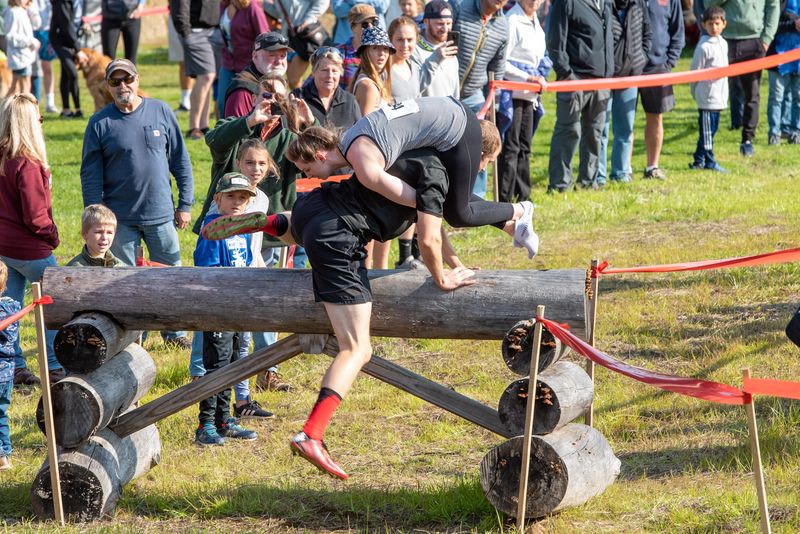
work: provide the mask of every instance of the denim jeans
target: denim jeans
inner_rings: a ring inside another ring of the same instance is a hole
[[[221,67],[220,68],[217,77],[215,81],[216,85],[216,91],[218,118],[224,118],[225,100],[226,92],[228,87],[236,75],[234,71]]]
[[[800,92],[800,75],[796,74],[781,75],[777,71],[768,70],[769,92],[767,108],[767,113],[769,129],[767,133],[771,136],[781,134],[785,128],[787,134],[800,130]],[[790,106],[785,105],[787,100],[791,102]]]
[[[8,266],[8,278],[6,290],[3,295],[11,298],[23,305],[26,283],[40,281],[46,267],[57,266],[56,257],[52,254],[46,258],[38,260],[19,260],[0,255],[0,259]],[[45,338],[49,370],[62,369],[61,364],[57,361],[53,348],[53,343],[57,330],[45,330]],[[14,343],[15,357],[15,366],[22,369],[27,367],[18,338]],[[45,314],[47,313],[45,306]]]
[[[487,190],[487,170],[480,170],[474,185],[472,193],[484,200]],[[483,107],[486,99],[482,93],[477,93],[461,100],[463,104],[476,113]]]
[[[10,457],[12,450],[12,446],[10,438],[10,430],[9,425],[8,410],[10,406],[13,388],[13,379],[12,381],[0,382],[0,456]]]
[[[606,184],[607,172],[607,152],[609,129],[610,122],[613,135],[610,179],[618,181],[628,181],[632,174],[631,159],[633,144],[633,130],[638,92],[638,88],[634,87],[626,89],[612,90],[607,109],[606,122],[602,135],[599,155],[598,172],[596,181],[598,185]]]
[[[153,225],[129,225],[118,223],[115,238],[111,248],[112,253],[119,259],[127,265],[134,266],[136,259],[136,248],[144,241],[152,261],[173,266],[181,265],[179,242],[177,231],[173,221],[171,220],[164,223]],[[166,341],[186,336],[186,332],[161,331],[161,335]]]

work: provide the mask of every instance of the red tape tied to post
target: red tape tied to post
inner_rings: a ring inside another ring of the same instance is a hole
[[[48,295],[43,295],[41,299],[35,300],[29,305],[23,308],[18,312],[8,317],[2,321],[0,321],[0,331],[4,330],[14,323],[26,316],[29,313],[34,310],[37,305],[46,305],[54,303],[52,297]]]
[[[738,405],[750,403],[750,397],[740,389],[727,385],[715,382],[664,374],[643,369],[620,361],[596,349],[566,330],[557,323],[544,319],[538,319],[554,336],[567,345],[573,350],[596,363],[617,373],[664,390],[721,404]]]
[[[748,378],[744,378],[743,383],[743,389],[746,393],[751,395],[755,394],[800,400],[800,382],[794,382],[770,379]]]
[[[671,264],[625,268],[608,268],[608,261],[603,262],[591,273],[594,279],[599,275],[626,273],[632,273],[679,272],[743,267],[800,261],[800,248],[794,248],[750,256],[723,259]]]
[[[770,68],[800,59],[800,48],[789,51],[761,58],[745,61],[722,67],[718,67],[689,71],[611,78],[559,81],[548,83],[544,89],[545,92],[561,92],[584,91],[611,89],[623,89],[633,87],[651,87],[691,83],[741,75]],[[493,89],[502,89],[541,92],[542,88],[539,83],[516,82],[499,80],[490,83],[490,95]],[[492,99],[488,99],[478,114],[478,118],[484,118],[491,104]]]
[[[169,265],[163,264],[158,262],[147,260],[143,258],[136,258],[136,267],[169,267]]]

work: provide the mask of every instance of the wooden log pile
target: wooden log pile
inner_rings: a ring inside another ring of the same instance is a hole
[[[155,382],[156,366],[145,350],[133,341],[140,333],[123,330],[110,317],[93,312],[78,316],[64,325],[56,335],[55,348],[58,360],[73,373],[51,387],[56,442],[59,446],[58,461],[62,487],[62,497],[65,515],[75,521],[91,521],[113,513],[124,485],[145,473],[160,462],[161,445],[157,428],[151,424],[127,435],[116,434],[108,425],[133,408]],[[54,516],[49,462],[45,461],[35,478],[31,488],[31,501],[35,514],[44,520]]]
[[[601,494],[619,475],[620,464],[603,435],[591,427],[570,422],[585,413],[592,404],[594,392],[592,380],[580,366],[562,359],[566,352],[552,335],[545,330],[540,347],[539,372],[536,385],[533,434],[531,444],[525,518],[539,518],[566,508],[582,504],[592,497]],[[529,376],[511,382],[502,395],[498,407],[498,416],[509,434],[515,436],[492,449],[483,458],[480,468],[480,481],[488,501],[499,510],[516,517],[523,449],[523,435],[530,384]],[[507,332],[502,342],[502,356],[509,369],[519,374],[527,374],[530,369],[534,322],[526,319],[517,323]]]

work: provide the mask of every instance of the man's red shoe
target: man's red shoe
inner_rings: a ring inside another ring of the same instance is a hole
[[[340,468],[331,458],[324,443],[320,440],[315,440],[308,437],[304,432],[300,432],[293,437],[290,443],[290,448],[294,454],[301,456],[321,470],[334,477],[344,480],[350,476]]]

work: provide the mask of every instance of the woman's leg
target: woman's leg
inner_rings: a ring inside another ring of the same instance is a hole
[[[101,22],[101,42],[103,54],[113,59],[116,59],[116,52],[120,35],[120,29],[123,21],[109,19],[104,17]]]
[[[121,28],[125,53],[125,58],[129,60],[135,64],[136,62],[141,30],[141,18],[123,21]]]
[[[440,154],[440,158],[447,171],[449,179],[449,187],[444,207],[444,219],[454,227],[472,227],[488,225],[502,225],[522,214],[522,207],[515,211],[515,205],[507,203],[486,202],[471,193],[481,163],[481,134],[480,125],[475,115],[468,111],[466,129],[460,141],[451,149]]]

